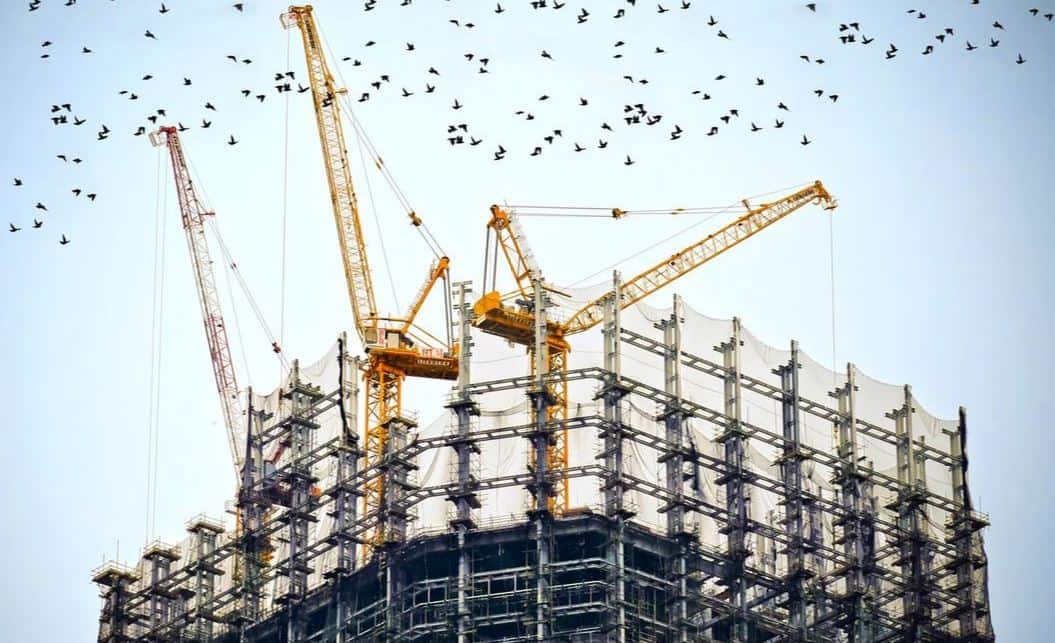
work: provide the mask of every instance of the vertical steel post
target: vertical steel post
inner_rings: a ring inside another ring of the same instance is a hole
[[[904,388],[904,404],[887,415],[895,421],[898,481],[900,485],[897,499],[888,506],[897,511],[901,573],[905,580],[905,589],[902,602],[904,625],[903,639],[908,643],[925,640],[930,624],[929,571],[929,552],[925,510],[926,506],[925,479],[921,462],[916,452],[912,418],[914,410],[910,388],[907,384]]]
[[[357,509],[358,499],[362,494],[356,482],[359,460],[364,454],[359,448],[359,439],[357,433],[358,386],[359,360],[354,357],[350,359],[347,350],[347,335],[343,332],[339,339],[338,365],[339,369],[339,401],[338,405],[342,426],[339,442],[332,455],[336,458],[336,478],[334,488],[330,493],[334,500],[334,507],[330,513],[334,520],[331,528],[330,541],[337,545],[337,561],[334,569],[326,574],[332,583],[333,591],[331,602],[335,643],[345,643],[352,640],[346,636],[347,602],[344,587],[345,580],[353,573],[357,565],[356,546],[358,539],[354,534],[357,526]]]
[[[214,579],[217,574],[221,573],[219,569],[204,562],[215,552],[217,536],[223,532],[222,524],[214,523],[202,516],[188,524],[188,531],[192,534],[194,569],[194,587],[193,591],[194,603],[193,611],[194,623],[190,639],[210,641],[213,633],[212,617],[207,607],[213,600],[215,583]]]
[[[988,592],[985,579],[987,570],[987,561],[978,532],[989,525],[987,518],[973,509],[967,481],[968,462],[966,449],[967,437],[966,410],[960,406],[958,428],[949,432],[953,491],[953,500],[957,508],[949,518],[947,525],[957,555],[952,563],[956,570],[956,588],[955,593],[961,604],[957,609],[959,630],[957,641],[972,643],[994,640],[988,616]]]
[[[609,572],[608,609],[605,640],[611,643],[625,643],[627,639],[625,549],[625,524],[634,513],[625,503],[626,483],[623,473],[624,462],[623,419],[622,400],[630,390],[621,381],[621,285],[619,272],[613,272],[613,290],[604,303],[602,332],[605,376],[598,395],[603,401],[604,425],[602,431],[603,451],[597,457],[604,460],[603,488],[605,513],[610,522],[610,534],[606,554]]]
[[[455,414],[457,439],[450,444],[455,454],[457,470],[456,490],[446,499],[454,504],[455,514],[450,524],[455,533],[458,558],[458,569],[456,582],[457,604],[455,616],[457,643],[470,643],[473,638],[474,627],[470,599],[472,587],[471,552],[469,542],[471,530],[475,529],[472,511],[480,507],[480,502],[476,493],[478,482],[472,474],[472,455],[480,451],[472,435],[472,418],[479,415],[479,408],[470,393],[471,379],[470,367],[472,342],[471,333],[473,312],[467,296],[472,292],[471,282],[461,282],[454,284],[458,291],[457,303],[459,367],[458,379],[447,407]]]
[[[810,456],[802,449],[799,404],[799,346],[797,341],[791,340],[790,361],[772,371],[780,377],[782,396],[782,423],[783,451],[779,460],[784,493],[783,503],[785,512],[784,523],[788,544],[786,552],[787,562],[787,573],[786,578],[788,598],[789,626],[793,636],[790,640],[804,642],[808,640],[807,597],[806,581],[813,576],[806,564],[804,529],[805,523],[805,506],[802,464]]]
[[[528,394],[533,411],[534,429],[530,435],[532,454],[533,474],[527,488],[532,495],[531,526],[536,545],[536,590],[533,602],[535,607],[534,623],[535,641],[550,641],[550,562],[552,556],[550,534],[552,516],[549,509],[554,490],[548,457],[549,447],[554,438],[553,429],[548,422],[548,410],[556,401],[549,388],[549,380],[552,375],[549,371],[549,353],[546,310],[547,304],[543,281],[532,278],[534,318],[534,343],[532,350],[534,380]]]
[[[875,567],[874,513],[870,496],[870,486],[867,474],[861,469],[857,431],[855,367],[847,363],[846,384],[829,394],[837,400],[839,414],[836,422],[838,466],[833,480],[840,488],[842,514],[832,522],[843,530],[840,539],[848,563],[844,572],[847,600],[846,606],[851,640],[855,643],[871,643],[877,636],[874,611],[875,591],[874,571]]]
[[[674,295],[672,312],[669,319],[661,321],[655,325],[663,332],[664,352],[664,390],[670,397],[659,417],[664,422],[666,447],[659,460],[665,467],[666,489],[671,498],[659,511],[666,513],[667,525],[667,535],[678,542],[678,551],[671,562],[672,566],[671,575],[676,588],[672,602],[671,619],[675,641],[682,643],[689,640],[688,621],[688,573],[687,564],[689,543],[693,536],[685,526],[686,507],[684,493],[685,421],[688,414],[682,406],[682,387],[680,371],[681,353],[681,329],[682,303],[679,295]]]
[[[724,578],[729,591],[731,607],[731,629],[730,640],[734,643],[746,643],[748,639],[748,609],[745,575],[745,560],[751,555],[746,543],[746,534],[748,530],[750,500],[747,486],[750,476],[746,468],[745,450],[746,434],[742,426],[742,404],[740,358],[741,336],[741,324],[739,318],[733,318],[732,338],[715,349],[723,354],[724,380],[724,410],[726,425],[717,440],[724,445],[724,473],[715,482],[725,487],[726,497],[727,524],[723,529],[727,537],[727,558]]]
[[[287,621],[286,642],[299,643],[306,637],[305,616],[300,606],[308,594],[308,578],[312,570],[307,563],[306,557],[309,544],[308,535],[309,523],[317,521],[313,511],[316,502],[312,492],[313,484],[319,480],[313,474],[308,458],[313,449],[315,431],[320,426],[310,419],[311,408],[324,396],[318,387],[301,380],[299,362],[295,360],[293,364],[290,387],[282,396],[291,402],[289,416],[283,420],[285,440],[288,445],[288,475],[289,501],[287,510],[282,517],[287,524],[288,554],[280,572],[288,578],[287,593],[278,600],[286,605]]]
[[[263,465],[264,459],[261,434],[264,422],[270,417],[266,411],[254,409],[252,387],[248,390],[249,408],[247,415],[246,447],[238,506],[241,518],[241,540],[242,592],[241,611],[239,615],[239,640],[243,643],[249,640],[249,629],[260,620],[261,612],[262,567],[264,557],[270,553],[270,544],[263,533],[264,515],[270,502],[264,491]]]

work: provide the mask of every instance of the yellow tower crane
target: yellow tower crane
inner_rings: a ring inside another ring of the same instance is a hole
[[[298,28],[302,37],[315,112],[349,297],[357,331],[368,355],[364,372],[366,387],[364,445],[364,465],[368,468],[379,464],[385,456],[392,421],[406,422],[402,410],[402,390],[405,377],[454,380],[458,372],[457,351],[448,337],[446,343],[415,325],[414,320],[434,286],[442,279],[448,312],[450,308],[449,258],[439,256],[404,317],[386,317],[378,314],[341,118],[339,100],[347,91],[338,87],[327,63],[312,6],[290,6],[280,19],[286,29]],[[385,498],[385,476],[374,476],[364,490],[364,516],[378,515]],[[378,545],[390,538],[380,526],[367,539],[369,544]],[[407,208],[411,224],[421,229],[423,220]],[[384,170],[380,159],[376,159],[378,168]]]
[[[621,284],[619,307],[625,308],[643,299],[804,206],[812,203],[821,204],[828,210],[833,210],[837,204],[819,180],[778,200],[752,207],[744,200],[747,213]],[[532,308],[537,288],[547,288],[513,210],[493,205],[488,226],[488,250],[492,234],[495,241],[494,262],[500,249],[516,282],[516,290],[506,295],[494,290],[485,293],[474,305],[475,325],[485,332],[528,347],[534,353],[536,316]],[[533,376],[542,365],[550,375],[549,392],[553,403],[547,409],[547,422],[555,428],[555,439],[547,451],[548,469],[561,475],[548,508],[559,516],[569,509],[567,434],[566,423],[568,410],[567,387],[567,357],[570,350],[568,336],[588,330],[603,321],[604,304],[611,293],[606,293],[576,310],[564,321],[546,320],[545,355],[541,361],[533,354],[531,360]],[[626,211],[614,209],[611,214],[616,218],[626,215]]]

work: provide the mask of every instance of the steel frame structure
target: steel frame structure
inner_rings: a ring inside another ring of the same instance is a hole
[[[184,566],[172,565],[172,548],[151,547],[135,569],[109,564],[94,573],[104,598],[98,641],[290,641],[680,641],[787,642],[992,641],[981,530],[989,523],[972,505],[966,482],[966,416],[963,410],[946,452],[913,437],[911,396],[889,414],[893,430],[857,417],[852,367],[829,402],[804,398],[798,382],[799,348],[793,341],[789,361],[771,374],[742,372],[739,321],[713,357],[683,351],[678,304],[656,338],[621,327],[618,282],[603,312],[603,366],[557,371],[570,382],[593,382],[602,412],[565,418],[559,426],[547,416],[549,373],[473,382],[470,372],[472,313],[466,284],[459,285],[459,377],[448,401],[452,428],[442,436],[390,442],[383,463],[366,464],[355,428],[357,360],[349,356],[342,337],[340,387],[324,392],[294,376],[284,394],[292,400],[287,417],[270,418],[251,408],[245,485],[239,497],[247,517],[243,536],[222,538],[214,524],[197,520],[190,527],[194,551]],[[566,469],[568,478],[594,478],[602,491],[600,510],[553,515],[545,502],[563,473],[546,468],[544,455],[527,472],[478,477],[472,463],[488,441],[521,437],[541,456],[557,430],[595,432],[600,448],[594,463]],[[488,394],[521,390],[538,411],[529,423],[480,428],[474,420]],[[523,521],[499,525],[478,523],[479,493],[505,487],[523,487],[529,508]],[[415,486],[414,458],[434,449],[451,449],[456,469],[449,483]],[[414,507],[437,496],[452,505],[445,532],[410,535]],[[873,470],[856,456],[863,436],[892,445],[899,456],[896,476]],[[750,423],[740,408],[745,391],[764,396],[780,408],[780,431]],[[621,355],[630,350],[663,360],[663,382],[636,381],[622,373]],[[709,378],[724,389],[724,408],[711,408],[682,395],[683,374]],[[801,438],[806,414],[830,423],[838,437],[834,453],[811,448]],[[630,447],[650,449],[665,472],[662,480],[649,480],[627,469],[623,456]],[[658,530],[636,521],[631,490],[659,498],[667,528]],[[779,476],[747,466],[744,455],[751,442],[779,449]],[[710,423],[718,429],[719,456],[697,450],[685,428],[688,421]],[[810,491],[802,481],[805,462],[824,469],[840,491],[836,500]],[[269,443],[289,442],[290,460],[267,477],[253,468]],[[920,472],[924,462],[948,468],[954,482],[950,498],[928,489]],[[751,516],[747,504],[752,491],[778,494],[784,505],[777,518]],[[648,431],[627,420],[627,406],[634,402],[655,404],[662,432]],[[726,541],[720,549],[700,545],[691,523],[699,515],[716,521]],[[380,478],[392,492],[372,511],[358,513],[356,498]],[[280,536],[288,543],[286,554],[260,566],[253,547]],[[343,430],[333,439],[316,441],[317,417],[338,410]],[[691,489],[703,469],[712,472],[724,498],[706,498]],[[922,528],[928,507],[950,515],[943,539]],[[283,595],[266,610],[260,599],[265,581],[284,576]],[[239,557],[246,571],[239,583],[221,590],[215,581]],[[325,512],[335,517],[331,531],[310,536],[305,527]],[[772,544],[772,561],[750,546],[759,537]],[[837,527],[834,540],[818,533],[821,516]],[[328,554],[324,581],[306,581]],[[380,547],[366,541],[378,529],[392,536]],[[894,521],[876,508],[888,498]],[[537,338],[546,341],[543,314]],[[320,482],[324,468],[337,473]],[[777,574],[776,556],[786,563]]]

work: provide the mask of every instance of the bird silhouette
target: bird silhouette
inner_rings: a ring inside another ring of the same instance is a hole
[[[157,38],[150,30],[146,30],[144,34],[144,36],[148,38],[157,40]]]
[[[227,142],[228,145],[232,146],[237,144],[238,142],[233,135],[229,135],[231,136]]]
[[[41,228],[43,225],[43,221],[42,221],[35,219],[33,221],[33,228],[38,229],[36,228]]]
[[[626,157],[624,161],[624,165],[626,166],[630,166],[634,164],[635,163],[628,154]]]
[[[164,3],[162,3],[159,12],[160,14],[164,14],[168,12],[169,10]]]
[[[13,233],[21,230],[21,228],[20,227],[16,227],[13,223],[9,223],[9,231]]]
[[[15,187],[21,186],[23,185],[23,181],[17,177],[13,179],[13,183]]]
[[[808,137],[804,134],[800,142],[801,145],[805,146],[810,144],[812,142],[807,138]]]
[[[65,236],[67,235],[63,234],[60,241],[60,245],[66,245],[70,243],[70,240]]]

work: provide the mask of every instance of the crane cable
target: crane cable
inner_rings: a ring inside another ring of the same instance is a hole
[[[213,234],[224,260],[234,275],[243,294],[253,311],[259,325],[272,347],[273,351],[285,369],[289,370],[288,361],[256,300],[224,241],[215,213],[213,216],[205,217],[205,222]],[[211,201],[193,164],[187,158],[187,165],[196,183],[200,204],[207,212],[213,212],[209,205]]]
[[[162,151],[159,146],[158,155],[155,214],[154,267],[152,289],[152,313],[148,415],[147,480],[146,491],[146,540],[150,541],[156,530],[157,478],[160,429],[160,399],[162,364],[162,350],[166,228],[164,224],[167,218],[167,183],[164,179],[168,165],[162,163]]]
[[[600,269],[583,278],[569,284],[571,286],[577,286],[584,282],[592,279],[627,262],[637,258],[649,251],[672,240],[689,231],[699,227],[710,221],[720,214],[732,211],[737,206],[733,205],[728,205],[723,210],[710,213],[703,219],[696,221],[689,225],[646,247],[634,252],[614,263]]]
[[[248,382],[252,382],[253,380],[250,370],[248,355],[246,349],[236,302],[234,298],[234,289],[231,278],[231,269],[229,263],[224,262],[224,273],[227,284],[227,297],[234,320],[235,326],[235,333],[237,337],[245,375]]]
[[[670,216],[686,214],[721,214],[729,211],[731,207],[741,207],[742,201],[732,206],[681,207],[662,209],[636,209],[632,210],[595,206],[552,206],[523,204],[506,206],[520,217],[614,218],[621,218],[625,216]],[[793,190],[798,190],[811,184],[807,182],[749,196],[744,201],[751,202],[775,194],[785,194]]]
[[[290,92],[286,92],[284,114],[283,180],[282,193],[281,256],[280,301],[280,317],[278,341],[280,347],[285,345],[286,298],[287,258],[288,183],[289,151],[289,118]],[[287,45],[286,70],[290,70],[292,32],[287,30]],[[280,381],[288,368],[284,365],[280,369],[279,377]]]
[[[834,245],[834,217],[829,216],[829,261],[831,294],[831,324],[832,346],[832,358],[833,386],[838,375],[836,345],[836,297],[835,274]]]
[[[410,216],[415,227],[427,246],[437,259],[446,255],[438,241],[423,220],[419,217],[393,175],[388,169],[365,129],[356,116],[346,91],[336,95],[335,100],[343,98],[346,109],[340,111],[348,120],[361,144],[365,145],[367,151],[376,168],[382,176],[406,213]],[[320,26],[318,28],[320,39],[331,61],[336,59]],[[347,88],[347,83],[340,68],[335,66],[334,69],[342,87]]]
[[[397,293],[385,242],[372,189],[372,185],[368,173],[364,173],[368,196],[370,203],[372,216],[377,232],[390,288],[396,310],[400,310],[399,299]],[[358,138],[358,149],[361,163],[365,166],[365,161],[363,149],[363,140]],[[380,311],[373,311],[376,313]]]
[[[150,359],[148,403],[148,440],[146,458],[146,470],[145,529],[144,542],[151,542],[151,514],[152,455],[154,438],[153,409],[154,403],[156,354],[157,322],[157,307],[158,247],[161,189],[161,151],[160,146],[157,151],[157,157],[154,226],[154,245],[151,314],[151,328],[149,353]]]

